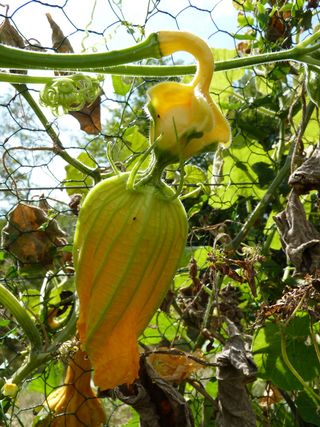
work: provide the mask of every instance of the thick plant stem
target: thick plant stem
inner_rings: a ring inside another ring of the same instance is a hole
[[[92,169],[68,154],[58,136],[42,111],[38,103],[34,99],[25,85],[13,85],[19,93],[25,99],[32,109],[44,127],[47,133],[50,137],[53,143],[53,148],[54,152],[62,158],[69,164],[73,166],[82,173],[92,177],[96,183],[101,180],[100,173],[98,169]]]
[[[120,50],[110,52],[87,54],[76,54],[70,53],[66,54],[56,53],[49,53],[37,52],[14,48],[4,45],[0,45],[0,67],[12,69],[40,69],[63,70],[77,70],[90,69],[94,72],[94,69],[122,64],[138,61],[147,58],[161,58],[159,49],[157,33],[153,33],[145,40],[132,47]]]
[[[270,186],[264,195],[250,215],[248,219],[239,232],[231,242],[228,246],[228,249],[237,250],[241,243],[247,235],[250,230],[253,226],[256,221],[262,216],[270,201],[274,195],[277,189],[290,172],[292,155],[296,144],[292,144],[289,152],[285,162],[281,169],[278,172],[275,178],[272,182]],[[314,103],[311,102],[307,107],[306,111],[306,115],[301,127],[300,131],[300,135],[302,135],[310,119],[315,107]]]
[[[21,327],[28,338],[31,344],[31,352],[35,353],[39,352],[42,346],[42,339],[39,332],[34,323],[32,319],[26,309],[21,305],[19,301],[7,288],[0,284],[0,302],[4,307],[10,311],[17,321]]]
[[[0,67],[11,69],[54,69],[92,72],[109,74],[139,76],[162,77],[195,74],[196,70],[196,65],[179,66],[159,66],[137,65],[125,65],[139,60],[149,58],[155,58],[159,59],[162,57],[159,46],[157,33],[152,33],[145,41],[134,46],[123,50],[104,53],[90,54],[51,54],[27,51],[0,45]],[[215,72],[241,68],[245,68],[269,63],[285,61],[294,61],[320,67],[320,61],[309,54],[320,48],[318,43],[311,44],[320,36],[317,32],[293,48],[276,52],[265,53],[215,62]],[[0,81],[15,83],[48,83],[55,77],[41,76],[31,76],[9,73],[0,73]]]
[[[16,371],[11,379],[12,382],[18,385],[26,378],[31,375],[34,370],[38,369],[45,363],[51,360],[53,355],[57,350],[61,344],[72,338],[76,332],[76,314],[75,310],[74,310],[65,328],[57,335],[55,339],[51,344],[46,351],[35,353],[34,354],[30,353],[24,364]]]

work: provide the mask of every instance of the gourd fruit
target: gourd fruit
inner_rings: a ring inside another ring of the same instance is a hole
[[[139,365],[139,353],[137,339],[146,327],[165,295],[173,278],[186,243],[187,231],[187,221],[185,211],[179,199],[173,197],[173,190],[159,180],[156,185],[150,180],[137,186],[129,185],[129,173],[121,173],[98,184],[89,192],[81,208],[76,230],[74,244],[74,258],[76,274],[76,284],[79,300],[78,332],[83,348],[87,353],[94,369],[94,383],[102,389],[109,389],[124,383],[130,384],[138,377]]]
[[[79,349],[70,361],[68,365],[64,381],[64,385],[56,389],[47,397],[46,402],[52,414],[46,417],[46,421],[50,422],[49,426],[56,427],[76,427],[80,425],[84,425],[90,427],[101,427],[106,421],[106,415],[101,400],[97,398],[91,387],[91,367],[90,362],[86,354]],[[44,420],[40,425],[48,425]]]

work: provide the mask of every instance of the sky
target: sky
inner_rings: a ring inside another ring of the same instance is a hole
[[[89,0],[81,1],[81,7],[79,7],[80,0],[50,0],[45,2],[25,0],[9,0],[9,13],[12,17],[16,25],[26,38],[38,39],[45,46],[50,46],[51,36],[45,13],[49,12],[67,35],[71,35],[72,44],[80,50],[82,40],[87,50],[94,48],[100,51],[105,49],[105,41],[112,49],[127,47],[132,43],[132,39],[119,23],[120,18],[136,25],[144,25],[148,11],[155,11],[149,16],[146,28],[147,35],[154,31],[179,29],[192,32],[208,41],[211,46],[224,47],[233,47],[232,37],[218,31],[213,21],[224,31],[233,31],[236,23],[236,13],[231,0],[124,0]],[[84,33],[75,32],[75,27],[84,29],[86,28],[99,32],[105,31],[105,40],[101,36],[90,35],[90,37],[83,41]],[[117,7],[115,3],[121,3],[121,9]],[[0,7],[0,12],[4,13],[4,9]],[[189,8],[190,4],[197,8]]]

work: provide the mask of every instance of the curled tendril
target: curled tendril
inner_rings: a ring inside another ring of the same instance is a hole
[[[40,104],[46,107],[49,107],[54,115],[57,116],[68,113],[70,111],[80,111],[84,106],[88,106],[92,104],[102,92],[100,85],[103,79],[103,76],[99,75],[95,77],[79,74],[54,79],[52,82],[45,85],[40,94]]]

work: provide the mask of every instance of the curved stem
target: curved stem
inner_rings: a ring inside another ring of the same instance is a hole
[[[304,63],[315,67],[320,65],[320,61],[302,50],[296,47],[291,49],[277,52],[266,53],[245,57],[241,57],[215,62],[215,72],[225,71],[242,68],[246,68],[269,63],[285,61],[289,60]],[[196,65],[155,66],[143,65],[125,65],[97,66],[93,61],[89,66],[81,67],[82,72],[92,72],[105,74],[135,76],[156,77],[183,76],[195,74],[197,69]],[[55,76],[31,76],[13,73],[0,73],[0,81],[14,83],[23,83],[42,84],[49,83],[54,79],[60,78]],[[60,69],[77,70],[81,68],[73,63],[73,67],[65,68],[61,65]],[[43,67],[32,66],[33,69],[42,69]],[[14,68],[13,64],[10,68]]]
[[[28,338],[31,344],[31,352],[35,353],[39,352],[42,346],[42,340],[39,332],[34,323],[32,319],[25,308],[21,305],[19,301],[7,288],[0,284],[0,302],[4,307],[10,311],[17,321],[21,327]]]
[[[53,151],[62,158],[69,164],[73,166],[78,170],[84,174],[92,177],[97,184],[101,179],[99,170],[90,168],[84,164],[68,154],[58,136],[42,111],[38,103],[34,99],[25,85],[13,85],[16,89],[24,98],[30,106],[36,115],[50,137],[53,143]]]
[[[285,364],[289,370],[300,383],[303,387],[305,391],[314,401],[319,403],[320,401],[320,396],[316,394],[313,390],[305,381],[297,371],[291,363],[288,357],[286,346],[286,341],[285,334],[283,330],[280,325],[280,334],[281,354],[282,358]]]
[[[64,329],[58,334],[56,338],[49,347],[46,352],[31,353],[28,357],[23,365],[16,371],[11,379],[13,383],[18,385],[26,378],[35,370],[38,369],[45,363],[52,359],[53,355],[57,350],[62,343],[70,339],[75,335],[76,329],[76,310],[74,309],[68,323]]]
[[[207,44],[200,38],[191,33],[186,32],[166,31],[160,31],[158,37],[159,45],[162,56],[167,56],[178,51],[184,51],[193,55],[197,61],[197,71],[191,84],[195,87],[198,86],[200,91],[206,93],[208,92],[214,69],[214,64],[212,51]]]

